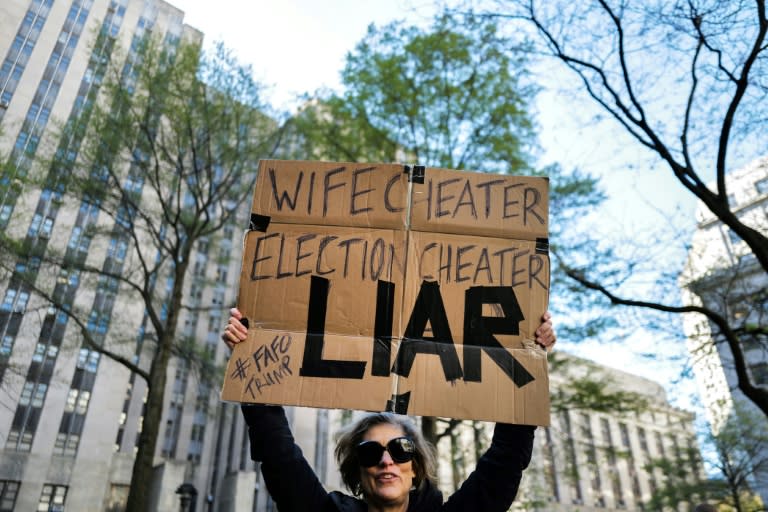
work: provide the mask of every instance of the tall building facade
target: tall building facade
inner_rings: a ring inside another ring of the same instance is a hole
[[[201,32],[184,24],[184,12],[161,0],[8,0],[0,4],[0,150],[4,163],[0,180],[0,229],[25,241],[33,256],[10,264],[11,271],[0,278],[0,510],[110,510],[122,510],[127,495],[146,398],[146,384],[121,365],[82,345],[72,321],[61,311],[49,307],[17,277],[18,273],[37,273],[46,251],[56,251],[78,261],[88,260],[120,272],[126,259],[126,242],[115,237],[108,247],[94,247],[89,231],[109,222],[87,198],[78,203],[64,197],[55,177],[66,170],[51,168],[45,185],[27,189],[20,185],[35,164],[66,148],[63,165],[78,158],[79,132],[67,132],[68,141],[54,140],[55,127],[78,117],[86,106],[96,101],[110,60],[125,59],[127,69],[141,40],[150,34],[170,48],[182,41],[202,42]],[[218,390],[205,383],[180,359],[172,361],[165,393],[164,416],[157,446],[151,502],[154,510],[178,510],[181,490],[194,489],[197,510],[256,510],[257,474],[248,454],[248,441],[238,407],[218,402]],[[239,269],[242,229],[231,225],[214,244],[202,240],[195,248],[187,294],[190,304],[204,307],[182,314],[179,331],[211,350],[220,363],[228,356],[219,336],[228,305],[234,303]],[[63,268],[52,280],[53,293],[64,298],[64,303],[89,310],[87,329],[98,338],[110,337],[116,316],[126,319],[120,327],[140,340],[145,311],[119,294],[116,287],[86,284],[79,273]],[[135,186],[127,176],[125,187]]]
[[[694,305],[705,305],[723,315],[734,328],[741,328],[751,324],[765,326],[768,322],[768,280],[765,272],[745,243],[702,204],[697,211],[698,225],[693,237],[685,268],[680,278],[684,303]],[[735,418],[737,408],[761,414],[754,405],[743,396],[737,385],[737,376],[732,352],[718,335],[718,331],[702,314],[685,316],[684,325],[696,379],[713,432],[717,433],[727,422]],[[726,178],[731,209],[741,221],[764,234],[768,234],[768,157],[763,157],[736,171],[729,173]],[[744,335],[742,348],[752,382],[759,386],[768,386],[768,339],[755,336],[751,339]],[[764,502],[768,502],[768,448],[766,447],[762,463],[753,476],[751,483]],[[761,437],[768,440],[768,422]]]
[[[642,377],[596,364],[570,355],[560,355],[562,363],[551,374],[551,394],[558,396],[559,406],[553,409],[550,426],[538,430],[532,463],[525,475],[517,509],[544,511],[631,511],[656,510],[651,506],[653,497],[668,486],[698,483],[706,477],[694,428],[694,413],[670,406],[663,387],[658,383]],[[606,393],[628,393],[643,402],[636,409],[622,412],[583,410],[569,405],[570,381],[586,378],[603,386]],[[671,481],[665,464],[678,469],[685,475],[683,481]]]

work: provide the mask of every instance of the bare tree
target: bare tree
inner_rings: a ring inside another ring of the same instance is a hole
[[[700,303],[681,304],[680,298],[661,293],[659,287],[650,287],[645,297],[635,288],[623,287],[640,265],[640,259],[605,261],[561,250],[558,254],[562,267],[570,278],[615,304],[671,313],[691,313],[705,316],[716,341],[726,344],[732,355],[739,389],[768,416],[768,389],[751,374],[744,347],[756,341],[765,345],[768,333],[764,291],[768,276],[768,227],[765,222],[745,217],[729,200],[728,171],[755,157],[755,145],[763,146],[767,115],[768,56],[766,7],[764,0],[723,2],[713,0],[641,1],[592,0],[585,2],[522,0],[499,0],[488,16],[500,18],[532,35],[538,51],[562,64],[577,81],[573,91],[588,98],[608,119],[649,155],[654,164],[664,166],[685,189],[701,201],[709,213],[748,247],[745,262],[751,261],[753,290],[743,299],[751,302],[749,316],[732,317],[726,304],[710,294],[700,293]],[[744,277],[744,267],[720,267],[683,284],[694,290],[738,281]],[[658,285],[676,284],[674,278]]]

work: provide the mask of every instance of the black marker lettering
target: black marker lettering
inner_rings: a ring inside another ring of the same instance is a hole
[[[285,235],[281,233],[280,238],[280,247],[278,255],[278,261],[277,265],[276,278],[280,279],[292,276],[293,274],[289,272],[282,272],[281,270],[283,262],[283,258],[285,241]]]
[[[271,277],[268,275],[258,275],[256,272],[256,267],[259,262],[267,260],[273,258],[270,256],[259,257],[261,245],[262,242],[271,238],[278,236],[278,233],[273,233],[262,237],[258,237],[255,245],[254,256],[250,278],[255,281],[256,280],[265,279]]]
[[[316,267],[316,273],[319,275],[324,275],[335,272],[335,268],[323,271],[321,268],[323,253],[328,244],[334,240],[338,238],[337,236],[330,235],[323,237],[319,245],[318,252]]]
[[[543,225],[545,222],[542,216],[533,209],[539,204],[541,198],[541,194],[536,188],[526,187],[524,191],[524,212],[523,221],[524,225],[528,225],[528,212],[532,215]]]
[[[483,247],[480,254],[473,278],[473,284],[478,283],[478,275],[483,269],[486,273],[487,277],[486,281],[489,283],[494,283],[493,276],[491,270],[487,247]]]
[[[330,182],[331,177],[344,171],[345,169],[344,167],[340,167],[326,172],[324,180],[324,192],[323,213],[323,217],[326,217],[328,209],[329,199],[329,192],[334,189],[344,187],[345,183],[344,182],[331,185]]]
[[[462,255],[466,252],[471,250],[475,248],[475,245],[469,245],[467,246],[462,246],[458,247],[456,254],[456,264],[455,279],[456,283],[465,281],[471,278],[463,276],[461,274],[462,269],[467,267],[471,265],[469,262],[465,263],[461,262]]]
[[[390,200],[390,192],[392,188],[395,184],[399,183],[401,179],[402,179],[399,172],[392,176],[388,182],[385,189],[384,200],[385,207],[387,211],[392,212],[399,212],[404,210],[404,207],[400,206],[394,206]]]
[[[510,197],[510,191],[523,185],[519,183],[510,185],[504,187],[503,215],[503,218],[510,218],[517,217],[521,214],[517,213],[510,213],[508,208],[519,204],[519,200],[512,200]]]
[[[535,379],[495,337],[494,334],[519,334],[519,324],[524,318],[521,308],[511,287],[490,287],[480,286],[468,288],[465,293],[464,334],[464,361],[465,381],[482,382],[481,363],[481,351],[485,351],[490,357],[519,388]],[[482,317],[483,304],[499,304],[503,312],[503,317]]]
[[[376,189],[370,188],[361,190],[357,190],[358,180],[358,176],[363,173],[367,173],[373,171],[376,167],[367,167],[369,168],[359,169],[354,171],[352,177],[350,208],[350,214],[355,215],[373,210],[370,206],[359,208],[356,205],[357,198],[362,195],[366,195],[375,190]],[[366,204],[370,204],[370,202],[366,202]]]
[[[437,218],[445,216],[450,215],[450,211],[441,209],[443,203],[455,197],[454,195],[449,195],[443,196],[443,187],[461,180],[458,178],[452,178],[438,183],[437,190],[437,199],[436,201],[435,214]]]
[[[324,333],[330,281],[324,278],[312,275],[311,277],[306,334],[306,340],[301,368],[299,374],[306,377],[342,378],[357,379],[362,379],[364,375],[366,362],[360,361],[325,360],[322,355],[324,344]]]
[[[278,211],[282,211],[284,202],[287,202],[291,210],[295,210],[303,176],[303,171],[299,173],[299,174],[294,193],[293,198],[290,198],[287,191],[283,190],[280,196],[278,194],[276,180],[275,170],[270,167],[269,172],[272,187],[273,195]]]
[[[374,329],[374,339],[371,369],[372,376],[389,376],[390,372],[392,333],[392,328],[394,305],[395,284],[390,282],[380,280],[377,284],[376,311]]]
[[[301,260],[309,257],[313,255],[313,252],[301,253],[301,247],[304,242],[314,239],[318,235],[314,234],[306,234],[298,237],[297,240],[296,253],[296,257],[295,276],[298,277],[307,274],[311,273],[311,269],[300,270],[299,268]]]
[[[436,282],[423,281],[412,312],[404,334],[404,338],[398,351],[392,372],[405,377],[409,376],[416,355],[420,353],[439,356],[446,381],[453,381],[461,378],[463,374],[455,348],[439,286]],[[428,322],[431,327],[433,337],[424,336]]]
[[[484,197],[485,201],[484,206],[485,217],[486,219],[490,217],[492,200],[491,199],[491,188],[496,185],[504,183],[504,179],[499,179],[476,184],[478,188],[484,189]]]
[[[472,192],[471,187],[469,180],[465,180],[465,183],[458,201],[454,209],[452,217],[455,218],[458,212],[460,207],[467,205],[470,206],[470,213],[473,218],[477,219],[477,213]],[[466,195],[468,199],[463,199]]]

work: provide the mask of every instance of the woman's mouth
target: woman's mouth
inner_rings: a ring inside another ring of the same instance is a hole
[[[381,473],[376,476],[376,480],[381,482],[383,483],[387,483],[393,481],[398,478],[394,473],[386,472],[382,473]]]

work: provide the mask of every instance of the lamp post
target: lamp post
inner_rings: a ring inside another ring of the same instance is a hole
[[[191,483],[182,483],[176,490],[176,494],[180,495],[180,505],[179,512],[195,512],[197,492],[196,488]]]

